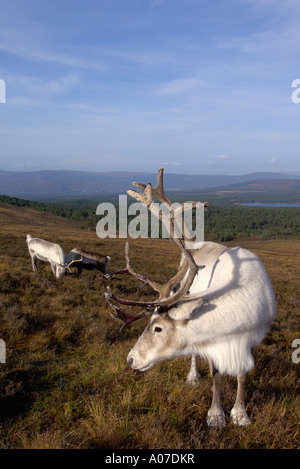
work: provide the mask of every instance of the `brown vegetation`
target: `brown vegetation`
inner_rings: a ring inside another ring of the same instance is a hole
[[[40,263],[39,273],[32,272],[25,237],[28,233],[61,244],[66,253],[75,246],[111,256],[110,271],[124,267],[124,239],[99,240],[95,232],[83,229],[74,222],[33,210],[1,205],[0,210],[0,336],[6,343],[6,364],[0,364],[0,448],[162,448],[166,449],[233,448],[299,448],[300,434],[300,364],[292,363],[292,341],[300,338],[299,318],[300,256],[300,240],[259,241],[244,239],[226,244],[240,244],[259,254],[268,271],[275,290],[278,312],[267,338],[255,351],[256,366],[248,376],[247,409],[253,424],[246,428],[236,428],[229,421],[229,413],[234,401],[235,379],[224,378],[223,389],[224,409],[229,423],[224,430],[209,429],[206,424],[206,415],[211,400],[211,382],[206,364],[199,359],[200,386],[190,386],[184,383],[191,363],[187,357],[160,364],[145,374],[134,373],[126,363],[126,357],[148,320],[144,318],[119,334],[120,322],[111,318],[111,311],[103,298],[108,282],[100,272],[83,272],[82,276],[68,275],[58,280],[54,278],[48,263]],[[147,271],[161,283],[174,273],[179,257],[176,247],[166,240],[131,240],[133,265],[140,272]],[[134,279],[122,277],[113,281],[114,290],[124,297],[149,298],[153,292],[147,287],[142,288]],[[168,265],[162,260],[168,250]]]

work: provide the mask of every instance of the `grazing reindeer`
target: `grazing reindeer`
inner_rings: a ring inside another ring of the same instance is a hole
[[[38,271],[37,265],[38,259],[40,260],[49,262],[51,265],[52,271],[56,278],[60,278],[64,274],[65,270],[65,257],[63,249],[57,244],[38,238],[34,238],[33,239],[31,235],[27,235],[26,240],[28,247],[29,253],[31,257],[33,271]]]
[[[146,371],[159,362],[181,356],[193,356],[190,379],[197,379],[196,355],[208,360],[213,381],[213,392],[212,403],[207,415],[207,422],[210,427],[225,427],[225,417],[221,402],[221,375],[226,374],[237,377],[237,397],[230,414],[234,424],[244,426],[250,423],[245,407],[245,395],[246,373],[250,371],[255,364],[250,350],[261,343],[275,315],[275,301],[271,284],[263,265],[256,255],[240,247],[229,249],[213,242],[203,242],[201,247],[189,251],[183,239],[176,238],[171,234],[172,238],[180,248],[182,255],[178,273],[164,285],[160,285],[146,277],[142,277],[133,270],[129,262],[128,244],[126,250],[127,273],[146,283],[159,293],[158,300],[151,302],[138,302],[122,300],[114,295],[109,288],[106,299],[125,325],[145,315],[149,310],[153,312],[148,325],[127,357],[128,364],[135,370]],[[131,190],[127,193],[146,205],[150,211],[155,212],[154,197],[171,206],[170,201],[166,198],[163,188],[163,168],[158,171],[158,181],[155,189],[149,184],[132,183],[144,191],[142,193]],[[128,314],[113,302],[142,306],[145,310],[134,316]]]
[[[90,252],[80,249],[75,248],[67,254],[65,258],[66,267],[69,271],[71,266],[74,262],[74,266],[77,268],[77,272],[80,276],[82,269],[89,270],[97,270],[102,272],[105,276],[109,277],[107,270],[108,263],[110,262],[110,257],[92,252]]]

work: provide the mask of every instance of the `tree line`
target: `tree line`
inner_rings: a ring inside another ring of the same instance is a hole
[[[254,237],[260,239],[274,239],[283,238],[300,237],[300,208],[295,207],[252,207],[234,205],[230,206],[212,206],[205,212],[204,221],[205,240],[224,242],[243,237]],[[45,202],[33,201],[5,195],[0,195],[0,203],[32,208],[39,211],[46,212],[59,216],[80,222],[85,227],[95,229],[100,217],[96,215],[96,208],[99,201],[85,199],[50,202]],[[116,207],[118,223],[118,203],[116,199],[111,201]],[[128,224],[132,218],[128,217]]]

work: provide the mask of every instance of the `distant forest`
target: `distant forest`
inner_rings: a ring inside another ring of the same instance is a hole
[[[283,238],[300,237],[300,208],[288,207],[252,207],[234,205],[230,206],[211,206],[205,213],[205,240],[224,242],[243,237],[251,237],[259,239],[276,239]],[[82,227],[87,227],[95,229],[97,223],[101,217],[96,215],[96,208],[100,201],[84,199],[74,200],[58,201],[50,203],[26,200],[19,198],[0,195],[0,203],[31,208],[39,211],[46,212],[80,222]],[[117,199],[109,201],[115,205],[118,214],[118,206]]]

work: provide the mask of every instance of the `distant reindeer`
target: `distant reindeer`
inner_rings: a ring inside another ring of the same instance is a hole
[[[171,234],[172,238],[180,248],[182,255],[178,273],[164,285],[160,285],[153,281],[136,273],[130,265],[128,244],[126,248],[127,273],[149,285],[159,293],[159,298],[152,302],[139,302],[120,299],[109,290],[106,294],[106,299],[113,309],[126,325],[152,311],[150,322],[127,357],[128,364],[135,370],[146,371],[159,362],[181,356],[192,356],[192,364],[188,379],[194,381],[198,379],[198,371],[196,365],[196,357],[200,356],[208,360],[213,381],[213,392],[212,403],[207,415],[207,422],[210,427],[222,427],[226,424],[221,402],[221,375],[226,374],[237,377],[237,397],[230,414],[234,424],[244,426],[250,423],[245,406],[246,374],[255,366],[251,349],[260,344],[268,330],[276,311],[273,290],[265,269],[256,255],[240,247],[229,249],[213,242],[205,242],[197,249],[188,249],[184,240],[175,237]],[[128,194],[146,205],[149,210],[155,213],[158,204],[154,204],[154,197],[171,206],[163,191],[163,168],[158,171],[158,181],[155,189],[149,184],[132,183],[144,191],[143,193],[130,190]],[[122,304],[137,305],[147,309],[136,315],[130,315],[114,302]]]
[[[29,253],[31,257],[33,271],[38,271],[37,264],[38,260],[49,262],[51,266],[52,271],[56,278],[60,278],[64,274],[65,270],[65,257],[63,249],[57,244],[38,238],[34,238],[30,235],[27,235],[26,240],[28,247]]]
[[[110,261],[110,257],[105,255],[100,254],[76,248],[71,251],[65,256],[65,261],[66,267],[69,271],[72,264],[77,268],[77,273],[81,275],[82,269],[87,270],[97,270],[102,272],[105,276],[109,276],[107,269],[108,264]]]

